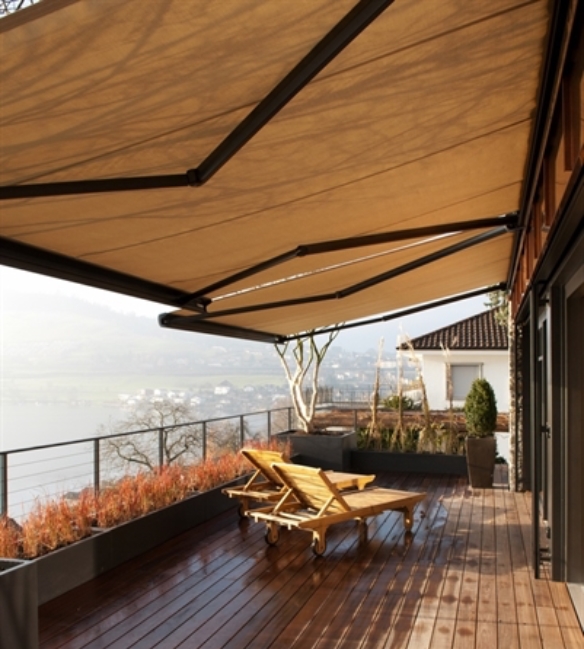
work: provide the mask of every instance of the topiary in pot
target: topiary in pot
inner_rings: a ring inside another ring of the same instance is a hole
[[[487,380],[479,378],[474,380],[466,399],[464,408],[466,417],[466,424],[469,435],[475,437],[485,437],[492,436],[496,430],[497,418],[497,407],[495,394],[493,388]]]
[[[467,463],[470,483],[472,487],[481,488],[492,488],[496,453],[496,440],[494,436],[497,420],[497,409],[495,393],[489,382],[485,379],[476,379],[472,384],[465,401],[465,410],[467,433]]]

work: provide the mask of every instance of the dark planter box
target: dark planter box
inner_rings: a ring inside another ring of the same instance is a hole
[[[478,488],[493,488],[495,462],[496,460],[496,439],[493,435],[489,437],[481,438],[466,437],[466,445],[468,461],[468,476],[471,487]]]
[[[451,474],[463,476],[467,476],[467,462],[465,456],[438,454],[406,453],[396,453],[388,451],[362,450],[352,450],[350,456],[350,470],[359,473],[400,472],[435,474]]]
[[[354,430],[346,431],[332,431],[328,434],[287,433],[283,435],[291,442],[291,451],[295,463],[322,468],[326,470],[349,471],[351,462],[351,451],[357,447],[357,437]]]
[[[38,620],[37,609],[38,605],[37,588],[37,567],[35,561],[23,561],[0,559],[0,649],[38,649]]]
[[[38,605],[43,604],[76,587],[184,532],[224,512],[237,507],[237,501],[230,499],[221,493],[221,489],[228,485],[223,485],[212,490],[196,495],[157,511],[115,527],[101,531],[88,538],[34,560],[38,570]],[[228,484],[242,484],[244,479],[239,479]]]

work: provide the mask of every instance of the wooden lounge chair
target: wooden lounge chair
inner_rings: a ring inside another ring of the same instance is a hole
[[[270,506],[263,507],[249,511],[248,515],[257,521],[264,521],[267,527],[266,540],[270,545],[275,545],[279,538],[279,527],[296,528],[313,532],[312,550],[319,557],[326,551],[326,532],[329,526],[348,520],[359,520],[361,535],[366,538],[366,518],[377,515],[388,510],[402,511],[405,529],[410,530],[413,523],[413,511],[416,504],[424,498],[426,494],[380,488],[369,488],[358,491],[341,493],[333,483],[327,473],[320,469],[285,463],[273,464],[273,471],[280,477],[286,488],[278,502]]]
[[[242,487],[224,488],[223,493],[232,498],[240,499],[239,511],[240,517],[246,517],[252,502],[276,502],[280,500],[286,488],[280,476],[271,466],[276,463],[285,463],[285,459],[282,453],[275,451],[256,449],[242,449],[241,452],[248,461],[255,467],[255,471],[246,484]],[[331,471],[326,471],[327,475],[332,484],[339,490],[362,489],[375,479],[375,475],[365,475]]]

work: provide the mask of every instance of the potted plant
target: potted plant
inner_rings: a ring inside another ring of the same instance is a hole
[[[466,443],[467,447],[467,462],[469,479],[471,487],[482,488],[491,488],[493,484],[493,479],[496,455],[496,440],[494,434],[497,422],[497,410],[496,399],[493,388],[486,379],[475,379],[466,398],[464,407],[466,419],[467,435]]]

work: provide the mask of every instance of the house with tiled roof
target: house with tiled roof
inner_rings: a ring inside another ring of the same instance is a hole
[[[462,407],[471,384],[475,378],[486,378],[494,388],[499,412],[507,412],[509,408],[509,347],[507,326],[498,323],[496,317],[496,309],[491,309],[416,338],[410,341],[421,366],[429,403],[431,409],[440,410],[449,408],[451,392],[453,407]],[[408,346],[402,343],[402,350]]]

